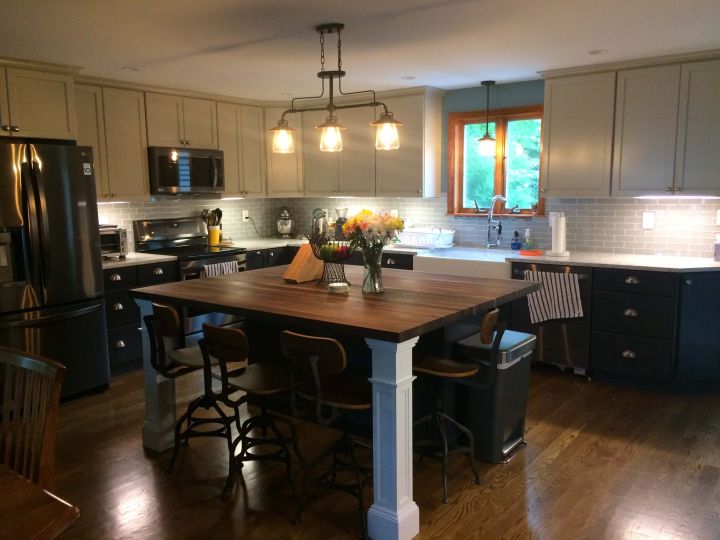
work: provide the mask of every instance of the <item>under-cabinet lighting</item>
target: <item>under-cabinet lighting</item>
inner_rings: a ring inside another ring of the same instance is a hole
[[[707,200],[720,199],[720,196],[704,195],[643,195],[639,196],[635,196],[634,199],[653,200]]]

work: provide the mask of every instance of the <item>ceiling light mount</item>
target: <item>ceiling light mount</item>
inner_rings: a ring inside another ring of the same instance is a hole
[[[322,81],[321,94],[316,96],[299,97],[291,99],[291,107],[284,111],[276,127],[269,129],[273,134],[273,153],[290,153],[294,151],[293,130],[289,125],[285,115],[311,111],[329,111],[325,122],[315,127],[321,130],[320,150],[330,152],[342,151],[342,143],[341,130],[346,129],[338,123],[335,113],[338,110],[363,107],[380,107],[382,110],[377,121],[370,123],[376,130],[376,150],[390,150],[399,148],[397,126],[403,124],[395,119],[384,103],[377,101],[374,90],[367,90],[352,92],[343,92],[341,82],[346,73],[342,68],[342,44],[341,33],[344,28],[343,23],[325,23],[316,26],[316,30],[320,35],[320,52],[321,68],[317,75]],[[325,70],[325,35],[337,34],[337,69]],[[368,102],[336,105],[334,100],[336,80],[339,96],[350,96],[362,94],[372,94],[372,99]],[[323,107],[296,107],[296,102],[303,100],[317,100],[325,96],[325,81],[328,81],[328,104]]]
[[[478,151],[481,156],[487,157],[491,157],[495,156],[496,145],[496,141],[489,133],[489,103],[490,87],[495,85],[495,81],[491,80],[480,81],[482,86],[486,87],[486,128],[485,133],[482,138],[477,139],[478,145]]]

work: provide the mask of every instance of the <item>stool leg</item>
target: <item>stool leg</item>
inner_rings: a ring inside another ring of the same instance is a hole
[[[474,437],[471,431],[466,427],[444,413],[441,413],[443,418],[455,426],[459,430],[467,436],[469,443],[469,450],[468,455],[471,469],[474,475],[476,484],[480,484],[480,478],[478,470],[477,470],[474,458]]]
[[[180,450],[182,424],[183,424],[187,419],[189,423],[190,410],[188,409],[177,421],[175,425],[174,436],[175,441],[173,453],[169,466],[168,465],[167,472],[169,473],[173,472],[174,466]]]
[[[447,438],[442,418],[440,414],[436,413],[435,417],[438,425],[442,443],[442,466],[443,488],[444,497],[443,501],[446,505],[448,502],[447,476],[448,458],[448,447]]]

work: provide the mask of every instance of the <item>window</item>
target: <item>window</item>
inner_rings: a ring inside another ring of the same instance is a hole
[[[542,213],[544,203],[539,197],[539,185],[542,115],[542,105],[490,111],[488,130],[496,140],[496,156],[486,157],[479,155],[477,140],[485,134],[486,124],[485,111],[450,113],[448,127],[448,157],[449,167],[448,190],[448,214],[477,214],[476,207],[483,213],[488,211],[494,194],[502,194],[508,200],[504,203],[499,202],[494,209],[496,213],[528,215]]]

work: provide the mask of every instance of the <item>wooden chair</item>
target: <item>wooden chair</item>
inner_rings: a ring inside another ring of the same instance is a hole
[[[479,371],[478,363],[458,361],[451,358],[427,356],[413,361],[413,372],[419,376],[433,379],[436,402],[435,410],[414,423],[414,427],[436,425],[440,438],[430,438],[426,432],[425,438],[416,441],[414,447],[421,457],[426,455],[440,459],[442,463],[443,497],[444,503],[448,503],[447,472],[449,456],[456,453],[467,455],[476,484],[480,484],[480,477],[474,461],[475,443],[472,432],[445,412],[444,386],[446,381],[475,377]],[[499,309],[494,309],[485,314],[480,331],[481,342],[487,344],[492,343],[491,357],[497,359],[498,349],[504,330],[504,323],[498,325]],[[467,445],[454,445],[456,437],[448,437],[448,427],[453,428],[468,439]]]
[[[178,312],[174,307],[152,303],[153,314],[143,318],[149,334],[150,348],[150,362],[154,369],[164,377],[173,379],[202,369],[204,374],[204,392],[189,403],[185,412],[175,423],[175,441],[173,455],[167,471],[172,472],[180,450],[181,443],[187,443],[191,437],[221,437],[226,438],[229,450],[232,445],[232,434],[231,425],[234,421],[239,426],[239,404],[232,404],[233,414],[229,415],[218,405],[218,400],[212,389],[212,374],[210,365],[206,367],[203,354],[199,346],[181,348],[178,346],[182,335],[182,323]],[[211,410],[215,411],[215,416],[202,416],[195,414],[202,410]]]
[[[357,498],[363,535],[367,538],[367,527],[364,507],[363,492],[370,470],[359,465],[355,453],[355,446],[359,445],[371,449],[371,446],[352,438],[348,428],[347,413],[354,411],[365,411],[372,408],[372,392],[370,382],[365,378],[353,376],[346,371],[347,357],[344,347],[335,339],[305,335],[285,330],[280,337],[284,355],[290,364],[293,374],[299,382],[296,392],[299,397],[314,404],[314,420],[323,425],[339,423],[342,431],[341,437],[317,456],[304,464],[303,492],[296,516],[296,521],[300,520],[306,505],[313,468],[328,456],[333,455],[333,462],[329,469],[318,478],[324,486],[351,494]],[[338,481],[338,475],[349,472],[355,480],[350,483]],[[342,460],[339,454],[345,454],[350,461]]]
[[[267,409],[267,398],[289,393],[293,384],[286,367],[270,363],[258,363],[248,364],[249,343],[246,334],[240,328],[226,328],[203,324],[204,337],[198,342],[205,360],[205,368],[208,375],[212,363],[216,363],[219,368],[220,391],[212,394],[215,401],[236,408],[242,403],[249,400],[259,403],[260,412],[238,425],[238,435],[229,446],[229,460],[228,475],[222,498],[227,497],[236,483],[236,476],[247,461],[275,461],[285,463],[287,478],[294,496],[295,490],[292,474],[292,459],[289,442],[300,461],[304,461],[297,445],[297,434],[293,422]],[[291,434],[288,438],[277,427],[278,422],[289,428]],[[230,396],[238,391],[242,391],[246,394],[238,400]],[[241,363],[241,367],[228,371],[228,365]],[[259,447],[264,447],[262,452],[255,451]]]
[[[49,359],[16,350],[0,347],[0,384],[2,384],[2,408],[0,412],[0,463],[47,490],[54,489],[54,466],[56,427],[61,387],[64,378],[65,368],[62,364]]]

